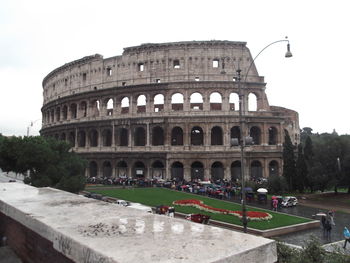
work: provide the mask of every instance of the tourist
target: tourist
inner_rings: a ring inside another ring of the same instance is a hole
[[[330,240],[331,238],[332,222],[332,218],[328,213],[325,221],[325,227],[324,225],[326,235],[325,236],[326,238]]]
[[[278,203],[278,199],[276,198],[275,197],[272,201],[273,211],[277,211]]]
[[[345,240],[343,248],[345,249],[346,247],[347,242],[349,242],[350,244],[350,232],[347,227],[344,227],[344,236]]]

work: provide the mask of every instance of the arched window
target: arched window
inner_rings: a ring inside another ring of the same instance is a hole
[[[137,99],[137,113],[142,113],[146,112],[146,96],[144,95],[139,95]]]
[[[121,113],[124,114],[125,114],[129,113],[129,99],[128,97],[124,97],[121,101]]]
[[[112,98],[109,98],[106,102],[106,114],[107,116],[111,116],[113,115],[113,111],[114,103]]]
[[[112,167],[110,162],[109,161],[105,161],[103,164],[103,177],[106,178],[110,178],[112,175]]]
[[[253,144],[256,145],[260,145],[261,143],[261,131],[259,127],[255,126],[253,126],[250,130],[250,135],[253,139]]]
[[[192,94],[191,93],[190,100],[190,108],[193,110],[203,110],[203,98],[201,94],[197,92],[196,92]]]
[[[164,95],[160,94],[157,94],[154,98],[154,112],[160,112],[164,111]]]
[[[96,162],[95,161],[91,161],[89,164],[89,177],[97,177],[98,175],[98,166]]]
[[[70,105],[70,111],[71,119],[76,119],[77,117],[77,105],[74,103]]]
[[[230,133],[230,138],[233,139],[238,139],[238,143],[241,144],[241,137],[240,128],[239,126],[235,126],[231,128]]]
[[[180,93],[177,93],[173,94],[171,98],[171,102],[172,110],[175,111],[181,111],[183,110],[183,106],[184,100],[183,95]]]
[[[175,182],[180,182],[184,180],[184,168],[182,163],[180,162],[174,162],[171,167],[171,179],[177,181]]]
[[[105,129],[104,131],[103,129],[102,136],[102,140],[103,146],[107,147],[112,145],[112,133],[110,129]]]
[[[79,106],[80,110],[80,115],[83,117],[87,117],[87,103],[84,101],[80,103],[80,108]]]
[[[269,139],[268,142],[269,145],[276,145],[277,143],[277,129],[274,127],[270,127],[268,130]]]
[[[62,110],[62,114],[63,120],[67,120],[68,111],[68,107],[65,105],[64,105]]]
[[[193,181],[202,180],[203,182],[204,178],[204,167],[202,163],[200,162],[193,162],[191,166],[191,180]]]
[[[157,179],[164,179],[165,177],[165,171],[163,163],[160,161],[155,161],[152,165],[152,178]]]
[[[263,173],[261,162],[260,161],[256,161],[256,160],[251,163],[251,177],[250,179],[254,181],[256,181],[263,177]]]
[[[118,163],[116,167],[117,173],[117,177],[125,179],[126,177],[127,179],[127,169],[128,167],[126,162],[125,161],[122,161],[118,162]]]
[[[142,178],[146,177],[146,168],[143,162],[139,161],[134,164],[134,177],[137,178]]]
[[[196,126],[192,128],[191,133],[191,145],[202,145],[204,144],[203,139],[204,138],[203,131],[201,127]]]
[[[224,179],[224,168],[222,163],[220,162],[214,162],[211,167],[211,178],[214,182],[219,183]]]
[[[211,129],[211,145],[223,145],[223,133],[221,128],[217,126],[216,126]]]
[[[257,111],[257,98],[255,94],[254,93],[250,93],[248,96],[248,110],[251,111]]]
[[[78,147],[85,147],[86,145],[86,135],[85,131],[79,131],[78,134]]]
[[[145,146],[146,144],[146,132],[144,128],[142,127],[137,127],[134,134],[134,145],[137,146]]]
[[[234,161],[231,165],[231,180],[234,182],[238,182],[236,181],[241,180],[241,162],[239,161]]]
[[[90,147],[97,147],[98,145],[98,132],[94,129],[90,131],[89,136],[89,143]]]
[[[118,137],[119,137],[118,141],[118,145],[121,146],[128,146],[128,129],[124,128],[120,128],[119,131]]]
[[[279,166],[277,161],[273,160],[269,163],[269,176],[277,176],[279,173]]]
[[[174,127],[172,130],[171,135],[171,145],[175,146],[178,145],[183,145],[183,132],[182,128],[178,127]]]
[[[214,111],[217,110],[222,110],[222,98],[221,94],[217,92],[214,92],[210,94],[210,110]]]
[[[73,131],[69,133],[68,140],[71,146],[71,147],[75,147],[75,131],[74,133]]]
[[[152,129],[152,145],[156,146],[163,145],[164,145],[164,132],[162,128],[158,126]]]
[[[57,107],[56,110],[56,121],[60,121],[61,111],[60,107]]]
[[[237,93],[230,93],[229,99],[230,109],[232,111],[238,111],[239,109],[239,97]]]

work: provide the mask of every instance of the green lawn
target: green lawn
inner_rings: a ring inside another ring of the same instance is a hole
[[[161,188],[143,188],[121,189],[110,189],[106,190],[87,188],[86,190],[103,195],[140,203],[154,207],[160,205],[166,205],[170,206],[174,200],[193,199],[202,200],[204,203],[214,207],[232,210],[241,210],[241,206],[238,204],[209,198],[202,196]],[[269,210],[266,210],[248,207],[248,211],[262,211],[270,213],[273,217],[271,220],[265,221],[252,221],[248,223],[248,227],[262,230],[285,226],[312,221],[309,219],[291,216],[284,214],[275,213]],[[216,214],[200,210],[196,208],[190,207],[175,206],[176,211],[188,214],[193,213],[198,213],[210,215],[212,219],[238,225],[242,225],[238,217],[230,215]]]

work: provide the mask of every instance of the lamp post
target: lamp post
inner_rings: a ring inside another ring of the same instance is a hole
[[[239,114],[240,132],[241,136],[240,137],[240,150],[241,172],[241,188],[242,198],[241,202],[242,208],[242,219],[243,229],[244,233],[247,233],[247,225],[248,223],[246,207],[246,200],[245,181],[246,177],[245,172],[245,153],[244,149],[246,145],[251,145],[253,142],[251,136],[245,136],[246,132],[245,131],[245,126],[246,122],[243,110],[245,98],[245,94],[242,89],[241,74],[241,70],[238,64],[238,69],[236,70],[237,76],[238,89],[239,101]],[[272,45],[278,43],[283,42],[287,42],[287,51],[285,55],[286,58],[292,57],[292,54],[290,50],[290,46],[289,41],[286,36],[286,39],[274,41],[263,48],[254,58],[250,64],[245,74],[243,83],[245,84],[250,70],[255,61],[260,54],[266,49]],[[230,143],[235,145],[239,144],[237,140]]]
[[[30,127],[33,127],[34,123],[40,120],[41,119],[38,119],[34,121],[31,121],[29,125],[27,127],[27,137],[29,137]]]

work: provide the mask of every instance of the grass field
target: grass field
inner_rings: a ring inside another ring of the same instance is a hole
[[[164,205],[173,206],[172,202],[177,200],[192,199],[202,200],[205,204],[219,208],[233,210],[241,210],[241,206],[235,203],[227,202],[198,195],[171,190],[163,188],[143,188],[121,189],[105,189],[87,188],[86,190],[95,193],[139,203],[154,207],[160,205]],[[257,209],[258,208],[247,207],[247,211],[262,211],[270,213],[273,217],[271,220],[265,221],[252,221],[248,223],[248,227],[263,230],[302,223],[311,221],[309,219],[291,216],[286,214],[275,213],[269,210]],[[238,217],[230,215],[216,214],[204,211],[191,207],[175,206],[176,211],[188,214],[193,213],[198,213],[210,215],[212,219],[238,225],[242,225],[240,220]]]

